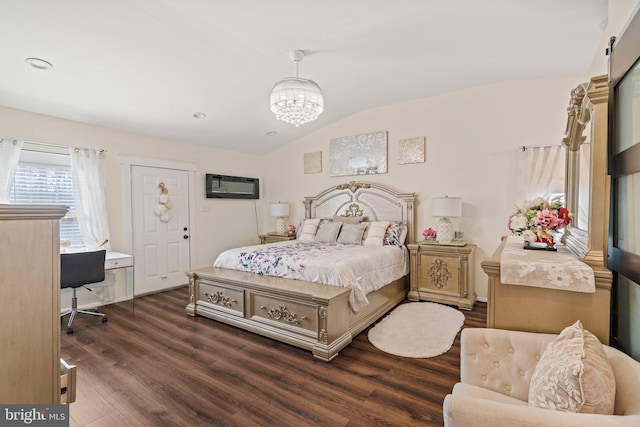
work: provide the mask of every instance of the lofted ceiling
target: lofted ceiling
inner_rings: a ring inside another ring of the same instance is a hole
[[[329,124],[363,110],[503,80],[585,75],[600,41],[602,23],[607,19],[607,0],[171,0],[0,0],[0,105],[168,139],[257,154],[264,154]],[[294,75],[295,68],[287,53],[296,48],[307,53],[299,68],[300,77],[315,80],[323,90],[326,109],[317,121],[298,127],[277,121],[268,106],[271,88],[281,78]],[[24,63],[27,57],[43,58],[54,65],[51,70],[39,70]],[[195,112],[206,112],[206,119],[193,118]]]

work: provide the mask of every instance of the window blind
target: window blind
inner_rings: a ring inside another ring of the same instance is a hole
[[[65,205],[69,207],[68,213],[60,222],[60,239],[70,241],[71,248],[80,248],[84,247],[77,219],[70,166],[38,163],[19,162],[10,196],[10,203],[21,204],[52,204]]]

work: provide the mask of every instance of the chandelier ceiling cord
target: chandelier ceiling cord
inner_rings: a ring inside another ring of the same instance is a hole
[[[270,98],[270,107],[272,112],[276,115],[276,119],[298,126],[314,120],[323,112],[323,96],[320,87],[314,81],[298,77],[298,63],[304,58],[304,51],[296,50],[290,52],[289,56],[295,64],[295,77],[288,77],[282,79],[274,85]]]

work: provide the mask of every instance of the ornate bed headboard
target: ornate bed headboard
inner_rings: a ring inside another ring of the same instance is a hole
[[[368,221],[377,221],[381,220],[390,221],[404,221],[407,225],[407,243],[414,243],[414,211],[415,193],[399,193],[389,188],[376,183],[369,183],[352,181],[348,183],[330,187],[315,196],[305,197],[304,203],[305,207],[305,218],[331,218],[335,215],[359,217],[366,217]]]

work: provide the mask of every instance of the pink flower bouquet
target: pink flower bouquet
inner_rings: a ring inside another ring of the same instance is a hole
[[[437,236],[437,235],[436,231],[431,228],[427,228],[429,229],[425,229],[422,234],[425,238],[427,240],[435,240]]]
[[[561,200],[555,199],[549,202],[541,198],[534,199],[536,200],[525,202],[525,206],[516,208],[516,212],[509,217],[508,227],[513,235],[522,236],[526,242],[537,242],[546,243],[552,246],[555,244],[555,233],[563,229],[565,225],[569,224],[573,215],[562,204]]]

